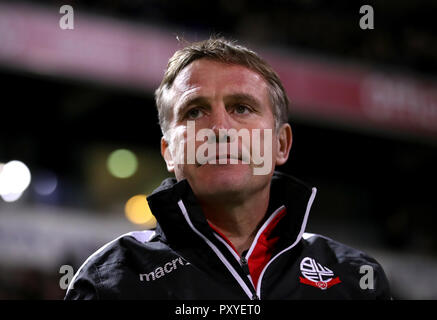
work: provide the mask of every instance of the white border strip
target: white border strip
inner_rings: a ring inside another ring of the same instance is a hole
[[[264,268],[258,280],[257,289],[257,295],[260,300],[261,298],[261,285],[263,276],[265,272],[271,263],[275,260],[282,254],[287,251],[293,248],[300,240],[301,239],[305,229],[307,222],[310,210],[317,192],[317,190],[314,186],[312,189],[312,193],[308,202],[303,222],[302,223],[300,231],[294,243],[290,246],[280,252],[272,259],[271,259],[268,263]]]
[[[191,229],[207,243],[215,253],[237,281],[248,297],[252,300],[253,294],[252,292],[240,276],[227,260],[216,246],[208,239],[194,227],[189,217],[186,209],[182,200],[179,200],[178,203],[184,217]]]

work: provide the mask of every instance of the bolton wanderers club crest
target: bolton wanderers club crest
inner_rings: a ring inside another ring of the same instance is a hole
[[[303,277],[299,277],[301,283],[313,286],[318,288],[322,290],[326,290],[332,286],[341,282],[338,276],[334,278],[333,271],[317,262],[312,258],[306,257],[302,259],[300,265],[300,269]]]

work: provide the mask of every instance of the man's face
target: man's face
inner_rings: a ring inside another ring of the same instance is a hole
[[[243,66],[226,64],[206,59],[199,59],[190,64],[178,74],[169,92],[171,104],[173,108],[173,116],[166,136],[169,141],[162,140],[162,153],[166,161],[169,171],[174,171],[177,180],[187,179],[196,196],[205,199],[209,197],[245,196],[269,185],[275,165],[285,163],[291,144],[291,129],[284,134],[277,133],[275,129],[275,121],[269,98],[267,83],[259,74]],[[246,129],[252,135],[254,129],[260,129],[260,144],[261,154],[265,153],[264,147],[266,143],[271,146],[271,156],[271,166],[265,174],[257,175],[253,171],[255,165],[251,160],[249,164],[241,159],[243,147],[249,151],[249,155],[253,154],[253,144],[245,145],[239,138],[239,160],[237,164],[230,163],[229,158],[226,164],[213,164],[207,163],[201,164],[196,156],[196,163],[188,164],[187,158],[190,142],[196,151],[207,143],[207,140],[197,141],[195,136],[189,134],[187,123],[195,124],[195,134],[204,129],[209,129],[213,134],[214,147],[217,157],[230,157],[229,148],[224,152],[219,150],[219,144],[229,144],[231,140],[219,136],[219,131],[233,129],[237,130]],[[282,147],[281,138],[288,137],[289,143]],[[270,136],[265,134],[265,129],[271,132]],[[285,159],[282,150],[286,151]]]

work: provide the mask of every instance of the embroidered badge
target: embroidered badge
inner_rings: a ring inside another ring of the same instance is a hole
[[[301,283],[313,286],[318,288],[322,290],[325,290],[336,284],[341,283],[339,276],[334,278],[333,271],[317,262],[312,258],[306,257],[302,259],[300,265],[300,269],[303,277],[299,277]]]

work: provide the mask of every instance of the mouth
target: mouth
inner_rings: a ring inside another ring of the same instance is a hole
[[[227,154],[224,154],[220,155],[215,155],[207,157],[202,161],[198,163],[198,166],[208,165],[223,165],[236,164],[240,164],[244,163],[249,164],[249,160],[248,159],[244,161],[245,157],[243,157],[240,153],[239,155]]]

